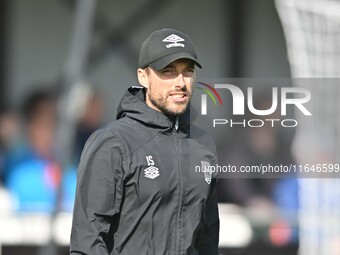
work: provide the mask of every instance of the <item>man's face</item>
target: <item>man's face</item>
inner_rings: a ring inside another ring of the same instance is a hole
[[[183,114],[189,104],[192,94],[192,90],[195,79],[195,66],[193,61],[186,59],[180,59],[171,63],[161,70],[157,71],[149,67],[148,70],[138,69],[138,76],[142,72],[145,76],[145,81],[143,85],[147,88],[146,98],[146,102],[148,106],[156,110],[172,116],[177,116]]]

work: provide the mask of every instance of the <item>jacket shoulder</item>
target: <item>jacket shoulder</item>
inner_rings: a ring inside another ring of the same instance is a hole
[[[84,147],[84,152],[89,151],[95,151],[103,147],[117,146],[122,147],[118,145],[123,145],[118,133],[113,131],[115,130],[111,124],[95,131],[88,139]]]
[[[118,137],[122,144],[125,146],[127,155],[133,153],[134,151],[150,141],[159,134],[159,130],[154,128],[145,126],[144,124],[131,118],[127,117],[120,118],[122,119],[114,121],[108,125],[105,129],[109,136]]]

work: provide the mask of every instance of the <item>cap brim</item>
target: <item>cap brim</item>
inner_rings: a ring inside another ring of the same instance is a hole
[[[156,70],[160,70],[164,68],[171,63],[179,59],[189,59],[193,61],[199,68],[202,68],[201,64],[192,56],[190,54],[183,52],[178,52],[180,53],[175,53],[167,55],[150,63],[149,66]]]

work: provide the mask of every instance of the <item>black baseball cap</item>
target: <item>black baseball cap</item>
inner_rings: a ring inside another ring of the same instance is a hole
[[[161,70],[172,62],[179,59],[183,58],[192,60],[200,68],[202,68],[201,64],[197,61],[197,55],[194,47],[192,42],[188,36],[182,32],[174,29],[167,28],[155,31],[146,39],[142,45],[140,52],[139,60],[138,64],[139,68],[145,68],[149,66],[156,70]]]

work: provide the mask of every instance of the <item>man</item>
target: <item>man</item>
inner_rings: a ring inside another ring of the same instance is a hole
[[[9,156],[7,164],[7,175],[6,184],[8,189],[17,202],[15,209],[20,212],[53,212],[56,202],[57,188],[59,184],[61,175],[61,170],[55,158],[54,146],[53,145],[56,126],[56,107],[54,95],[49,91],[39,90],[31,93],[24,101],[22,108],[22,114],[25,132],[22,141],[9,152]]]
[[[195,79],[195,65],[201,67],[191,41],[187,35],[174,29],[162,29],[151,34],[142,45],[137,73],[139,82],[144,87],[130,87],[124,96],[118,109],[117,120],[107,127],[94,133],[89,139],[84,148],[79,167],[76,199],[74,211],[70,250],[71,254],[142,254],[172,254],[218,254],[218,239],[219,225],[217,205],[215,194],[216,179],[211,179],[203,174],[197,178],[193,178],[191,166],[206,163],[212,164],[216,163],[214,143],[204,132],[190,124],[189,104]]]

